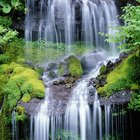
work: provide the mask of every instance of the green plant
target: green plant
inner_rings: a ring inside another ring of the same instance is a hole
[[[9,28],[12,24],[11,18],[7,16],[0,16],[0,25],[6,28]]]
[[[136,6],[129,4],[122,9],[124,10],[121,10],[125,13],[120,17],[124,22],[125,24],[124,26],[116,27],[112,27],[115,31],[116,29],[116,34],[113,36],[109,34],[101,34],[106,36],[109,38],[105,41],[110,42],[121,42],[121,46],[120,46],[123,50],[128,51],[138,49],[140,49],[140,19],[139,21],[140,17],[140,0],[137,0],[137,4]]]
[[[0,25],[0,46],[1,48],[3,44],[4,45],[13,40],[17,35],[18,34],[17,31],[14,31],[10,29],[8,29]]]
[[[131,99],[129,104],[128,107],[130,109],[132,109],[136,111],[140,111],[140,91],[136,91],[138,92],[133,92],[131,95]]]
[[[9,56],[8,56],[4,54],[0,54],[0,64],[3,64],[9,62],[9,58],[10,60]]]
[[[24,9],[24,1],[20,0],[0,0],[0,9],[1,9],[3,13],[7,14],[11,12],[12,10],[12,9],[20,11],[23,11]]]

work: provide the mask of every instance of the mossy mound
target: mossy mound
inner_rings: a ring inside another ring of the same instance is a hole
[[[134,68],[135,70],[137,66],[138,67],[140,67],[139,60],[138,62],[139,58],[140,57],[136,56],[136,53],[129,55],[129,57],[125,58],[114,70],[107,75],[107,80],[106,78],[107,85],[106,83],[103,87],[99,87],[98,89],[98,93],[99,93],[104,96],[109,96],[113,94],[115,92],[120,91],[125,89],[126,90],[130,90],[135,89],[135,90],[140,88],[138,81],[138,78],[136,81],[136,77],[138,76],[138,71],[139,71],[137,67],[137,69],[135,73]],[[132,63],[131,59],[136,60],[138,61],[136,63],[136,61]],[[133,75],[135,75],[136,76],[134,79]]]
[[[65,61],[67,62],[68,68],[68,72],[69,72],[71,76],[78,78],[82,76],[83,72],[83,70],[79,59],[76,57],[72,55],[68,57]]]
[[[3,103],[3,107],[1,112],[0,113],[0,126],[1,124],[0,131],[0,138],[3,140],[8,140],[10,136],[11,117],[10,117],[13,110],[16,107],[16,119],[20,121],[24,121],[26,117],[25,110],[25,108],[21,106],[16,106],[18,102],[20,99],[24,102],[29,102],[33,97],[38,98],[43,98],[45,95],[45,88],[43,82],[44,81],[39,80],[39,73],[32,69],[26,66],[12,62],[11,64],[6,64],[0,65],[0,102]],[[4,101],[3,99],[4,97]]]

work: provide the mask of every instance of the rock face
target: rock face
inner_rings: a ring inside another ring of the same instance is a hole
[[[84,58],[81,59],[81,63],[84,71],[89,71],[96,67],[96,66],[99,61],[103,61],[105,59],[105,55],[104,57],[103,52],[98,52],[94,51],[89,53],[82,57]]]

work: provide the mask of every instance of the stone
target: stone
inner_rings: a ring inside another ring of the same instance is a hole
[[[62,62],[62,60],[59,64],[58,68],[58,72],[59,76],[68,76],[69,75],[67,63],[66,62]]]
[[[57,74],[53,71],[49,71],[47,76],[49,77],[47,78],[53,79],[57,77]]]
[[[69,74],[74,77],[79,78],[82,76],[83,72],[82,66],[80,61],[76,56],[72,55],[69,56],[69,57],[65,59],[66,64],[67,62],[68,70]]]
[[[53,63],[49,63],[46,70],[49,71],[56,70],[58,67],[57,63],[51,62]]]
[[[101,53],[103,52],[98,52],[94,51],[92,52],[91,52],[82,57],[81,62],[82,66],[84,71],[90,71],[96,67],[97,63],[104,60],[105,58],[105,56]]]

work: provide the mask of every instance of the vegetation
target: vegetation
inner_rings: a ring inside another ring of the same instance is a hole
[[[136,6],[129,4],[122,9],[124,10],[122,10],[124,14],[120,17],[123,20],[125,25],[124,26],[116,27],[115,28],[116,32],[115,36],[114,36],[107,34],[106,36],[108,37],[107,41],[110,42],[122,42],[120,47],[125,51],[129,51],[133,50],[140,49],[140,20],[139,22],[140,16],[140,0],[137,0],[137,4]]]
[[[35,64],[43,63],[47,61],[49,62],[50,61],[54,61],[59,60],[66,55],[67,52],[66,51],[68,47],[72,48],[71,49],[71,52],[73,55],[80,56],[86,52],[90,51],[91,48],[86,48],[84,44],[85,43],[79,42],[78,42],[70,46],[65,45],[64,43],[58,43],[48,42],[44,40],[36,40],[38,41],[30,42],[32,41],[26,42],[26,52],[27,60],[29,60]]]
[[[140,85],[139,84],[140,81],[138,77],[140,73],[138,69],[140,68],[139,59],[140,59],[140,55],[137,56],[137,52],[135,53],[130,55],[128,58],[124,59],[122,63],[117,66],[114,70],[107,75],[107,83],[104,87],[100,87],[98,90],[99,93],[103,95],[108,97],[114,93],[115,92],[120,91],[125,89],[126,90],[135,90],[139,89]]]
[[[0,101],[2,102],[3,98],[4,99],[2,111],[0,114],[1,119],[0,120],[0,124],[4,123],[3,124],[5,125],[1,125],[0,130],[0,136],[3,140],[7,139],[8,140],[8,135],[5,135],[9,129],[10,119],[11,114],[12,110],[16,107],[17,103],[21,98],[23,102],[28,102],[34,97],[39,98],[43,98],[45,95],[45,91],[43,82],[40,80],[38,80],[39,76],[39,74],[30,68],[24,65],[18,64],[14,62],[13,62],[9,64],[4,64],[0,66],[0,80],[2,84],[0,86]],[[20,107],[17,107],[16,119],[21,121],[25,119],[25,114],[23,110],[26,110]],[[7,131],[6,132],[2,133],[3,131]],[[22,113],[21,111],[22,109]]]

